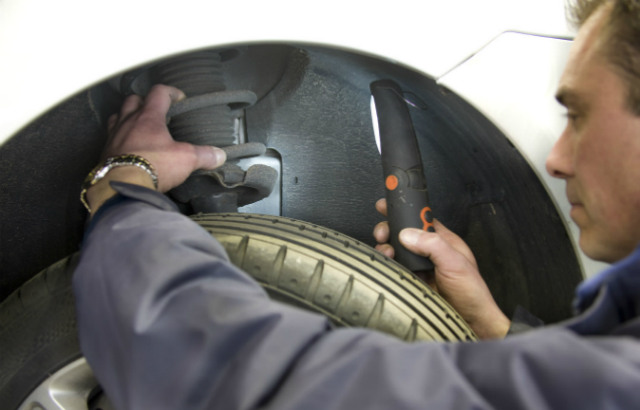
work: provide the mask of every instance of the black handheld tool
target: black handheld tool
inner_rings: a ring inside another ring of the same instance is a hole
[[[399,241],[399,232],[405,228],[417,228],[434,233],[432,210],[429,205],[428,192],[421,157],[414,129],[405,99],[398,84],[391,80],[380,80],[369,84],[372,96],[371,110],[378,146],[382,159],[390,233],[390,243],[395,251],[395,259],[413,272],[431,270],[435,267],[429,259],[415,254],[406,249]]]

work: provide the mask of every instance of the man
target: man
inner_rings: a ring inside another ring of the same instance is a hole
[[[364,329],[331,329],[324,317],[272,302],[250,277],[231,265],[222,247],[209,234],[175,211],[172,203],[154,189],[164,192],[182,182],[194,169],[219,167],[225,159],[219,150],[173,142],[163,120],[171,103],[185,97],[179,90],[157,85],[144,101],[132,96],[109,122],[111,136],[104,153],[119,165],[88,189],[86,199],[93,215],[83,246],[82,258],[74,278],[82,350],[116,409],[166,409],[261,408],[290,409],[419,408],[528,409],[633,408],[640,399],[640,345],[635,338],[640,334],[637,307],[640,300],[640,251],[633,251],[640,239],[640,183],[640,104],[635,104],[634,78],[614,59],[620,21],[631,20],[631,30],[640,26],[639,12],[633,0],[585,2],[585,21],[577,37],[560,87],[559,98],[569,109],[569,125],[548,159],[551,174],[566,179],[573,217],[581,228],[580,246],[593,257],[617,263],[610,271],[580,286],[576,306],[581,315],[566,323],[499,340],[470,344],[407,343]],[[405,247],[431,257],[436,265],[437,288],[485,339],[504,335],[510,323],[495,305],[478,272],[471,252],[458,237],[439,224],[437,235],[410,230],[401,233]],[[384,224],[376,232],[378,240],[385,240]],[[626,53],[621,63],[636,61]]]
[[[565,179],[567,196],[572,206],[571,217],[580,229],[580,247],[591,258],[611,263],[617,262],[631,254],[640,241],[640,137],[640,23],[640,3],[631,1],[611,2],[581,0],[574,11],[574,17],[582,28],[572,47],[568,63],[560,82],[556,99],[567,108],[568,122],[564,132],[548,157],[547,170],[554,177]],[[437,266],[437,287],[441,294],[461,313],[480,337],[500,337],[506,334],[509,322],[496,305],[480,275],[471,252],[463,241],[440,224],[436,228],[440,235],[414,230],[406,230],[400,237],[403,244],[412,251],[433,258]],[[393,258],[393,249],[387,244],[389,231],[386,222],[375,227],[374,235],[380,244],[375,248]],[[386,202],[382,200],[375,205],[379,211],[386,214]]]

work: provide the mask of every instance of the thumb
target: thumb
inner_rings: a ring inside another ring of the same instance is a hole
[[[221,166],[225,163],[227,157],[225,151],[219,148],[211,146],[195,146],[197,158],[196,169],[201,169],[212,170]]]
[[[444,264],[451,264],[452,260],[456,260],[459,255],[441,236],[436,233],[432,233],[414,228],[406,228],[401,231],[399,237],[401,244],[406,248],[412,252],[422,256],[429,257],[438,266]]]

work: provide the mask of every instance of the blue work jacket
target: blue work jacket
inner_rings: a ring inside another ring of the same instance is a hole
[[[638,305],[640,298],[640,251],[578,287],[576,306],[578,316],[566,322],[494,341],[474,343],[407,343],[368,329],[334,329],[324,316],[274,302],[251,277],[231,264],[223,247],[206,231],[178,212],[165,196],[141,187],[111,182],[119,193],[101,208],[88,229],[74,281],[81,348],[102,387],[117,409],[181,410],[186,409],[476,409],[621,409],[640,408],[640,355]]]

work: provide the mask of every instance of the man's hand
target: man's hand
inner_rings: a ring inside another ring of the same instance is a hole
[[[108,120],[109,137],[103,153],[103,160],[109,157],[126,154],[133,154],[141,156],[151,162],[158,174],[159,184],[158,190],[163,193],[181,184],[194,171],[198,169],[213,169],[223,165],[227,155],[221,149],[209,146],[198,146],[187,143],[174,141],[170,134],[166,125],[166,115],[172,103],[185,99],[185,94],[176,88],[162,85],[155,85],[144,100],[134,94],[126,99],[119,114],[114,114]]]
[[[437,292],[457,310],[481,339],[501,338],[505,336],[510,326],[510,321],[502,312],[495,302],[486,284],[480,274],[474,256],[470,249],[462,239],[435,219],[434,224],[437,233],[431,233],[416,229],[405,229],[401,231],[399,239],[403,246],[415,253],[423,256],[430,257],[435,266],[435,279]],[[379,244],[376,249],[390,258],[394,256],[394,249],[387,243],[389,238],[389,227],[387,222],[381,222],[374,228],[374,236]],[[376,203],[376,209],[386,217],[387,211],[386,200],[382,199]]]
[[[108,121],[109,136],[102,155],[102,160],[118,155],[133,154],[145,158],[153,165],[158,175],[158,190],[164,193],[184,182],[191,173],[198,169],[214,169],[222,165],[227,158],[223,150],[210,146],[198,146],[183,142],[175,142],[170,134],[166,125],[166,115],[172,103],[185,99],[185,94],[176,88],[163,85],[155,85],[144,100],[136,95],[129,96],[124,102],[119,114],[112,115]],[[108,181],[115,180],[137,184],[154,188],[151,179],[145,171],[133,166],[113,169],[97,184],[88,190],[87,197],[93,213],[107,199],[116,193],[108,185]]]

